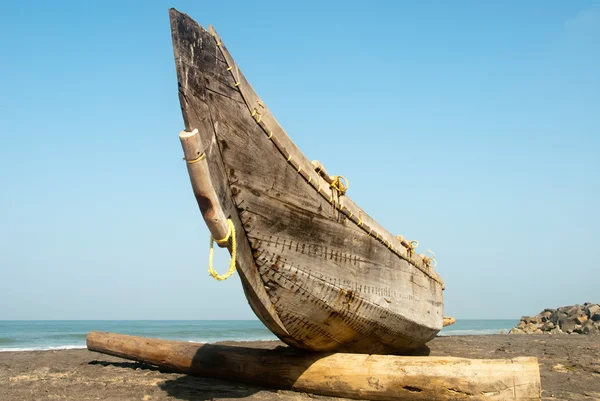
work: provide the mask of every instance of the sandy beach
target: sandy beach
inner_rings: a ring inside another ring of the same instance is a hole
[[[0,392],[2,401],[43,400],[117,400],[121,401],[146,400],[231,400],[236,399],[289,401],[315,399],[332,400],[337,398],[316,396],[288,391],[272,390],[219,380],[193,377],[161,371],[157,368],[85,350],[61,350],[59,351],[9,352],[0,353]],[[518,356],[535,356],[539,359],[544,400],[600,400],[600,337],[579,335],[489,335],[485,336],[464,336],[438,337],[429,343],[430,354],[475,358],[506,358]],[[283,345],[277,341],[238,343],[228,342],[225,344],[268,348]]]

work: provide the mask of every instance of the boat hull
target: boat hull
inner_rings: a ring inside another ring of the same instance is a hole
[[[317,172],[284,132],[252,90],[215,32],[206,31],[185,14],[170,10],[181,106],[187,131],[199,130],[210,174],[201,178],[212,181],[219,201],[209,206],[221,208],[237,228],[237,266],[248,301],[259,318],[281,339],[292,346],[318,351],[339,350],[368,353],[402,353],[421,346],[434,337],[442,327],[443,309],[443,283],[410,248],[406,248],[357,207],[345,193],[334,188]],[[209,209],[199,198],[198,202],[205,218]]]

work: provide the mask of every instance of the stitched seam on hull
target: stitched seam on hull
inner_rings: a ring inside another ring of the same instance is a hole
[[[356,257],[351,261],[355,261],[361,263],[374,267],[392,269],[403,272],[403,273],[412,274],[412,272],[405,269],[399,268],[396,266],[392,266],[381,264],[377,264],[371,261],[363,259],[354,254],[351,253],[347,254],[352,256],[350,257]],[[261,241],[265,243],[272,244],[276,244],[273,241],[265,238],[260,238],[255,235],[249,234],[249,238]],[[245,210],[241,213],[249,213],[258,216],[265,217],[250,210]],[[315,244],[308,244],[317,247],[324,248],[328,248],[321,245]],[[302,253],[300,251],[294,250],[294,252]],[[319,257],[319,255],[314,255],[315,257]],[[424,286],[417,284],[421,287],[425,287]],[[343,266],[338,264],[341,268]]]
[[[405,339],[408,341],[422,343],[427,342],[424,340],[418,340],[405,334],[402,332],[392,329],[378,321],[373,321],[364,317],[354,314],[350,314],[343,310],[340,311],[333,308],[326,302],[309,292],[310,297],[324,309],[336,313],[344,324],[351,328],[356,332],[368,338],[373,337],[377,338],[377,341],[385,347],[393,348],[393,346],[388,344],[386,341],[382,341],[377,333],[382,332],[386,333],[391,336]],[[366,302],[364,303],[382,312],[381,308],[378,308],[376,304]],[[365,327],[369,326],[365,323],[371,323],[375,325],[377,329],[369,330]],[[339,290],[339,287],[337,287],[325,282],[323,286]],[[280,279],[289,282],[289,280],[280,272]],[[407,319],[398,316],[400,320],[406,321],[417,324]],[[364,301],[364,297],[360,299]],[[434,331],[436,329],[429,329]],[[435,332],[432,336],[435,336]]]
[[[220,95],[238,103],[242,103],[240,101],[233,98],[225,94],[215,90],[207,87],[205,85],[206,90],[215,94]]]
[[[355,314],[349,314],[344,310],[339,311],[333,308],[324,301],[320,299],[310,291],[307,291],[313,299],[322,304],[324,308],[336,312],[341,318],[347,318],[343,320],[348,326],[353,327],[345,320],[348,318],[356,319],[365,322],[373,322],[380,329],[395,336],[401,337],[410,341],[424,343],[425,341],[411,337],[399,331],[394,329],[379,321],[374,321]],[[415,322],[399,314],[393,313],[383,308],[379,305],[362,297],[358,297],[364,304],[369,305],[374,308],[380,313],[384,313],[404,322],[408,322],[426,330],[436,332],[431,335],[432,339],[439,330]],[[334,292],[345,291],[342,287],[332,284],[318,277],[313,275],[308,272],[283,261],[280,261],[283,267],[288,266],[288,272],[292,268],[307,276],[308,279],[320,282],[323,286],[334,290]],[[294,285],[299,287],[298,284],[292,282],[280,272],[274,270],[266,267],[275,274],[279,274],[281,279]],[[266,265],[267,261],[261,262],[257,260],[256,264],[259,269]],[[372,333],[361,333],[366,330],[354,330],[364,335],[375,335]],[[265,250],[267,254],[276,255]],[[260,276],[264,279],[262,272]],[[378,340],[383,344],[386,342]]]
[[[249,209],[244,209],[239,212],[242,213],[247,213],[266,219],[269,217],[256,211]],[[310,211],[307,211],[301,207],[293,204],[286,203],[284,206],[290,208],[294,208],[298,210],[305,211],[311,213]],[[315,219],[319,219],[325,221],[333,221],[325,216],[314,214],[313,215]],[[378,265],[392,269],[397,269],[404,272],[411,273],[403,269],[396,267],[398,266]],[[267,193],[261,194],[275,201],[279,201],[279,199]],[[367,264],[376,265],[371,262],[367,260],[361,259],[357,259],[355,260]],[[422,270],[404,258],[400,258],[406,261],[420,272],[423,273]],[[425,274],[426,277],[433,280],[437,282],[434,278],[429,275]],[[246,187],[238,183],[238,187],[248,190]],[[252,231],[246,231],[250,237],[254,237],[249,233]],[[269,240],[264,239],[265,242]],[[422,287],[424,286],[417,284]]]
[[[303,339],[301,334],[306,331],[299,328],[301,327],[294,327],[292,330],[290,327],[292,322],[289,322],[290,317],[291,313],[286,313],[281,313],[281,320],[286,324],[286,330],[298,341],[306,341],[310,339]],[[310,327],[310,330],[314,331],[318,333],[322,336],[327,338],[331,341],[341,346],[345,345],[333,337],[325,330],[319,325],[311,323],[307,318],[297,318],[297,320],[301,322]],[[277,308],[276,304],[273,305]],[[288,324],[285,323],[286,321]]]

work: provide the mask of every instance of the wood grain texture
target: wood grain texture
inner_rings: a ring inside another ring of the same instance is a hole
[[[339,353],[331,354],[299,352],[288,348],[269,350],[232,346],[205,344],[163,340],[99,332],[90,332],[87,338],[88,349],[94,351],[156,365],[168,370],[190,374],[243,382],[281,389],[288,389],[316,394],[359,399],[380,400],[541,400],[541,392],[539,366],[536,358],[490,359],[470,359],[451,357],[408,357],[387,355],[368,355]]]
[[[323,351],[338,349],[354,352],[400,353],[420,346],[435,336],[443,326],[443,282],[433,270],[424,265],[422,258],[410,252],[396,239],[357,207],[347,196],[338,194],[301,153],[256,95],[218,37],[214,37],[187,16],[172,10],[171,17],[182,108],[187,131],[198,127],[204,142],[213,144],[215,148],[207,158],[211,178],[217,192],[222,191],[221,205],[244,237],[244,258],[238,267],[250,304],[263,305],[271,322],[258,315],[272,331],[275,324],[280,330],[276,334],[287,343],[298,347]]]

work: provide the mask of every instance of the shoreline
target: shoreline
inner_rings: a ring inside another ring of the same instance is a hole
[[[7,351],[0,353],[0,385],[3,395],[3,401],[37,400],[41,398],[55,398],[70,401],[99,399],[112,401],[155,400],[221,400],[232,399],[296,401],[307,401],[315,398],[323,400],[341,400],[338,398],[315,396],[289,391],[273,390],[237,383],[165,372],[151,366],[82,349],[65,350]],[[538,358],[542,383],[542,395],[544,400],[600,400],[600,336],[572,335],[498,335],[438,336],[428,344],[429,355],[489,359],[531,356]],[[272,348],[283,345],[280,341],[223,341],[218,344],[260,348]]]
[[[49,345],[47,346],[27,346],[11,348],[0,348],[0,353],[11,352],[37,352],[63,350],[67,350],[86,349],[85,340],[78,344]],[[441,337],[474,336],[505,335],[509,330],[483,329],[479,330],[459,329],[461,330],[456,330],[438,333],[435,338]],[[193,343],[250,343],[278,341],[276,338],[239,339],[232,339],[217,341],[204,341],[188,340],[173,338],[167,338],[153,335],[147,337],[154,338],[167,339],[171,340],[182,341]],[[140,335],[138,334],[130,334],[133,335]]]

